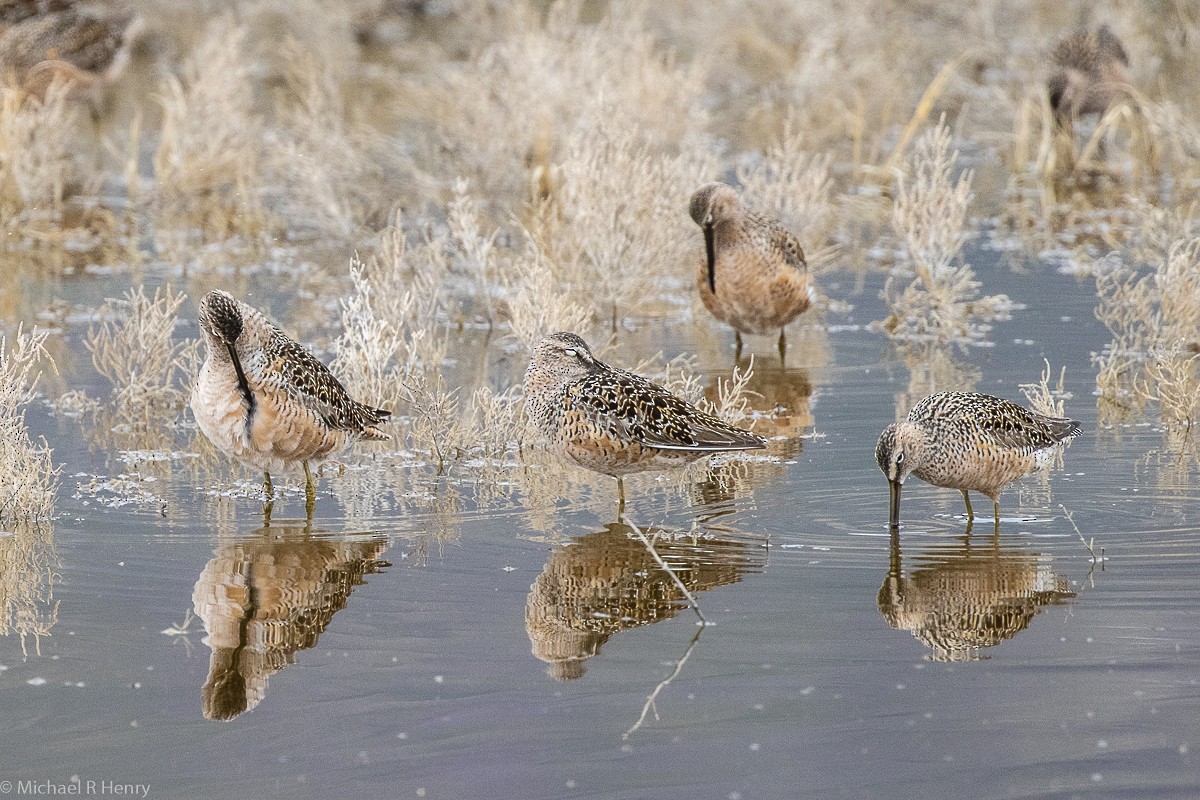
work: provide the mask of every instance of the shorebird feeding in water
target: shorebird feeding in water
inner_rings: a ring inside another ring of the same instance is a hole
[[[815,292],[807,263],[798,239],[775,219],[745,208],[734,187],[721,183],[709,183],[696,190],[690,201],[689,214],[703,232],[706,254],[697,266],[696,285],[703,304],[716,318],[735,328],[737,359],[742,351],[742,334],[767,334],[779,330],[778,346],[782,360],[786,349],[784,327],[809,308],[815,300]]]
[[[1106,24],[1095,30],[1077,31],[1058,42],[1050,56],[1055,69],[1046,83],[1051,107],[1060,125],[1069,126],[1073,120],[1088,114],[1103,115],[1130,83],[1128,74],[1129,58],[1120,41]]]
[[[219,450],[253,468],[263,470],[268,509],[274,493],[270,473],[302,466],[306,477],[306,510],[310,517],[315,507],[315,486],[309,464],[328,458],[356,440],[382,440],[390,437],[377,428],[391,413],[356,402],[323,364],[252,307],[217,289],[208,293],[200,303],[199,320],[208,354],[193,388],[190,404],[200,429]]]
[[[999,525],[998,498],[1004,486],[1046,465],[1058,445],[1080,433],[1079,424],[1069,419],[1042,415],[1006,400],[985,394],[952,391],[933,394],[917,403],[902,422],[890,424],[881,434],[876,449],[877,463],[890,483],[890,526],[899,526],[899,504],[902,485],[910,474],[936,486],[961,490],[969,521],[975,518],[967,491],[974,491],[987,495],[993,502],[997,530]]]
[[[637,472],[683,465],[712,453],[766,448],[766,441],[760,436],[728,424],[704,412],[657,385],[633,373],[609,366],[596,359],[582,338],[572,333],[558,332],[540,340],[524,377],[524,393],[527,412],[556,453],[581,466],[617,478],[620,509],[624,507],[623,475]]]

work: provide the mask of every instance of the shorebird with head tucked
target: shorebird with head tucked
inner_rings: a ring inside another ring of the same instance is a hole
[[[1075,119],[1088,114],[1103,115],[1130,83],[1128,74],[1129,58],[1119,39],[1106,24],[1095,30],[1078,31],[1058,41],[1050,57],[1055,69],[1046,83],[1051,107],[1060,125],[1067,126]]]
[[[617,478],[620,509],[624,507],[623,475],[642,471],[680,466],[713,453],[766,448],[766,441],[760,436],[725,423],[636,374],[597,361],[582,338],[572,333],[560,332],[543,338],[536,348],[523,380],[526,410],[540,432],[548,438],[554,451],[575,464]]]
[[[264,471],[264,487],[269,504],[274,494],[270,473],[302,466],[306,477],[306,509],[311,517],[315,504],[315,487],[309,464],[326,459],[358,439],[379,440],[390,438],[379,427],[391,413],[385,410],[373,408],[353,400],[327,367],[273,324],[261,312],[220,290],[209,292],[200,303],[199,320],[208,354],[192,390],[190,404],[199,428],[219,450],[249,466]]]
[[[735,189],[723,183],[708,183],[696,190],[690,201],[689,216],[702,228],[705,245],[705,258],[697,263],[696,284],[702,303],[716,318],[735,328],[737,358],[742,350],[742,334],[767,334],[779,330],[778,346],[782,360],[786,347],[784,327],[809,308],[815,300],[815,292],[807,263],[798,239],[777,220],[744,207]]]
[[[889,523],[893,527],[899,526],[899,504],[902,485],[910,474],[936,486],[961,490],[969,521],[975,518],[967,492],[974,491],[987,495],[994,503],[995,525],[999,526],[999,496],[1004,486],[1048,464],[1059,444],[1081,433],[1078,424],[1070,419],[1042,415],[1006,400],[985,394],[950,391],[930,395],[915,405],[903,421],[889,425],[879,437],[876,450],[877,463],[889,481],[890,491]]]

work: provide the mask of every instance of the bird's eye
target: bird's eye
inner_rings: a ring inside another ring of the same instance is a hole
[[[712,225],[714,222],[713,213],[710,211],[705,218],[704,223],[706,225]]]
[[[904,453],[898,453],[894,462],[898,465],[904,462]]]
[[[571,357],[578,357],[578,351],[573,348],[568,348],[564,350],[565,354]]]

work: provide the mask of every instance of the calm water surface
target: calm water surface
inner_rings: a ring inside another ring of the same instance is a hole
[[[980,389],[1019,400],[1018,384],[1036,382],[1044,357],[1066,370],[1067,410],[1085,429],[1047,480],[1031,477],[1004,492],[999,536],[985,518],[968,534],[958,492],[909,483],[898,540],[886,532],[887,487],[872,458],[875,437],[909,399],[910,371],[900,352],[858,324],[883,317],[876,279],[855,295],[852,282],[825,277],[826,292],[856,305],[819,344],[819,358],[802,348],[788,374],[762,369],[760,390],[794,410],[799,431],[780,463],[718,467],[746,478],[736,491],[714,479],[678,493],[655,477],[635,481],[630,520],[658,532],[657,550],[698,600],[710,625],[701,629],[681,592],[616,518],[612,483],[483,506],[463,502],[448,515],[357,501],[326,476],[312,529],[286,518],[303,510],[295,494],[280,502],[267,529],[256,500],[215,498],[176,468],[147,490],[168,500],[105,509],[80,484],[122,471],[114,451],[84,446],[79,423],[33,408],[29,420],[65,466],[54,529],[33,534],[54,592],[40,613],[57,615],[47,637],[0,637],[0,780],[104,780],[150,784],[149,797],[425,798],[1200,798],[1200,624],[1198,491],[1152,425],[1098,428],[1090,358],[1109,338],[1094,316],[1095,286],[1035,264],[1019,275],[978,249],[969,255],[987,292],[1004,292],[1026,306],[993,330],[995,346],[951,354]],[[657,350],[699,352],[706,376],[730,369],[726,332],[687,325],[633,334],[614,360],[627,365]],[[466,493],[470,472],[462,469],[442,489]],[[772,345],[765,338],[750,345],[769,360]],[[672,674],[645,715],[646,697]],[[1095,565],[1080,536],[1105,555]]]

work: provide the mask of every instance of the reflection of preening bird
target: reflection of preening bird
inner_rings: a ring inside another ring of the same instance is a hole
[[[1106,24],[1095,30],[1078,31],[1058,41],[1050,57],[1055,68],[1047,82],[1050,104],[1058,120],[1063,123],[1087,114],[1104,114],[1118,97],[1123,88],[1129,85],[1128,56],[1120,41]]]
[[[354,441],[388,439],[378,427],[391,413],[356,402],[322,363],[275,326],[262,313],[222,291],[211,291],[202,300],[198,317],[208,351],[191,396],[191,406],[200,430],[219,450],[254,468],[263,470],[268,500],[272,493],[270,472],[303,466],[306,477],[306,493],[310,513],[315,501],[315,487],[308,464],[332,456]]]
[[[630,537],[631,528],[616,522],[597,532],[576,539],[567,546],[555,548],[541,574],[530,588],[525,611],[526,629],[534,656],[548,664],[547,673],[561,681],[583,676],[587,659],[598,654],[601,647],[614,633],[674,617],[685,605],[684,596],[672,579],[659,567],[641,541]],[[660,539],[655,543],[656,552],[669,564],[690,592],[698,592],[737,582],[746,573],[762,569],[766,552],[742,542],[710,538]]]
[[[557,453],[581,466],[617,478],[619,496],[624,503],[622,475],[682,465],[712,453],[766,448],[766,441],[755,434],[730,425],[702,411],[642,377],[597,361],[584,341],[575,334],[560,332],[546,337],[537,346],[524,378],[525,404],[530,417]]]
[[[203,688],[203,717],[227,721],[254,707],[265,697],[268,677],[294,662],[294,653],[314,646],[335,613],[344,607],[353,588],[361,584],[365,575],[377,572],[383,564],[378,560],[386,549],[386,540],[340,541],[302,537],[303,528],[271,528],[297,537],[290,540],[248,540],[219,547],[197,580],[193,593],[194,610],[204,623],[211,654],[209,676]]]
[[[999,523],[998,498],[1004,486],[1048,464],[1058,445],[1080,433],[1079,425],[1073,420],[1042,415],[1003,399],[984,394],[964,392],[942,392],[928,396],[916,404],[903,421],[889,425],[881,434],[876,449],[877,463],[890,483],[890,525],[898,526],[901,487],[910,474],[936,486],[958,489],[962,492],[969,520],[974,517],[967,491],[981,492],[993,500],[997,527]]]
[[[123,72],[128,63],[132,47],[144,27],[144,19],[131,12],[106,12],[80,6],[66,0],[17,0],[0,6],[0,22],[7,26],[0,38],[0,72],[13,77],[29,91],[40,94],[56,79],[72,84],[76,91],[87,90],[113,80]]]
[[[811,275],[801,247],[796,237],[775,219],[745,208],[734,188],[723,183],[708,183],[696,190],[690,201],[689,215],[703,231],[706,257],[698,263],[695,286],[704,305],[717,319],[735,328],[738,357],[742,348],[741,334],[767,334],[779,330],[779,350],[782,359],[786,346],[784,327],[809,308],[816,298]]]
[[[917,565],[907,576],[903,573],[898,531],[892,531],[890,570],[878,594],[878,608],[893,628],[907,630],[932,649],[933,660],[966,660],[978,657],[978,649],[993,646],[1020,633],[1044,606],[1063,603],[1074,597],[1064,576],[1053,573],[1048,559],[1040,554],[1002,548],[997,538],[989,545],[972,547],[968,539],[961,546],[932,548],[918,556]]]

